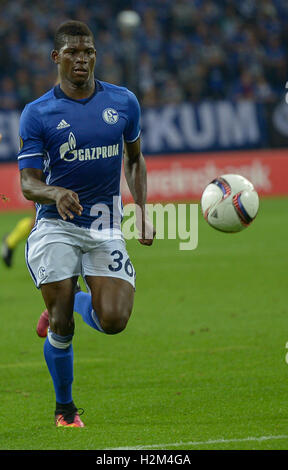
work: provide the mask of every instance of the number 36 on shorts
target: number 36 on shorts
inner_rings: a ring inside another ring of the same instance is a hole
[[[108,265],[108,267],[111,272],[115,272],[115,273],[120,271],[123,269],[128,276],[132,278],[136,274],[133,266],[129,258],[124,259],[124,255],[121,251],[116,249],[117,250],[112,251],[110,254],[112,260],[111,264]]]

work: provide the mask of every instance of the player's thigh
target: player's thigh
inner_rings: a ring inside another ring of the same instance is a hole
[[[86,276],[85,279],[91,292],[93,307],[100,316],[103,315],[119,316],[123,315],[129,317],[132,311],[134,300],[134,295],[135,289],[130,283],[120,278],[101,276]]]
[[[120,239],[104,241],[98,244],[91,250],[83,255],[82,262],[82,272],[91,291],[93,308],[95,309],[101,320],[115,319],[123,319],[123,323],[128,320],[133,308],[135,285],[135,271],[127,252],[124,240]]]

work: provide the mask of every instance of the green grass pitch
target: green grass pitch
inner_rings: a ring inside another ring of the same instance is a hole
[[[75,369],[74,388],[74,402],[85,410],[83,417],[86,427],[82,429],[58,429],[53,424],[54,394],[43,356],[43,340],[36,336],[35,327],[44,305],[39,291],[34,287],[24,261],[24,242],[17,249],[12,270],[0,265],[1,281],[0,297],[1,315],[0,366],[1,392],[0,450],[56,450],[61,449],[94,450],[127,448],[191,450],[208,449],[288,449],[288,366],[285,359],[288,338],[287,317],[287,198],[261,199],[258,217],[246,231],[231,235],[218,232],[208,226],[199,213],[199,241],[197,249],[192,251],[178,251],[179,240],[156,240],[153,248],[143,247],[136,241],[126,243],[137,272],[137,289],[133,314],[125,331],[115,336],[109,336],[93,331],[75,313],[76,327],[74,342]],[[21,214],[0,214],[2,235],[11,229]]]

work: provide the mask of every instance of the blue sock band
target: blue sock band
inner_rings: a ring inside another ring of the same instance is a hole
[[[101,326],[100,322],[96,313],[93,309],[92,304],[91,295],[82,291],[80,291],[75,294],[74,305],[74,311],[82,316],[83,321],[91,327],[101,332],[105,332],[104,331]]]
[[[73,365],[73,349],[71,344],[73,336],[71,335],[64,337],[49,331],[47,337],[44,343],[44,355],[48,369],[52,378],[57,402],[64,404],[72,402]]]

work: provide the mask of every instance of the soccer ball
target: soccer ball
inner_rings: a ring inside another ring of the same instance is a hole
[[[201,199],[201,205],[202,213],[209,225],[218,230],[229,233],[241,231],[249,226],[256,216],[259,208],[259,197],[252,183],[241,175],[233,174],[225,174],[216,178],[208,184],[203,193]]]
[[[139,15],[136,11],[130,10],[124,10],[119,13],[117,17],[117,22],[120,29],[129,30],[133,30],[140,26],[141,20],[140,16]]]

